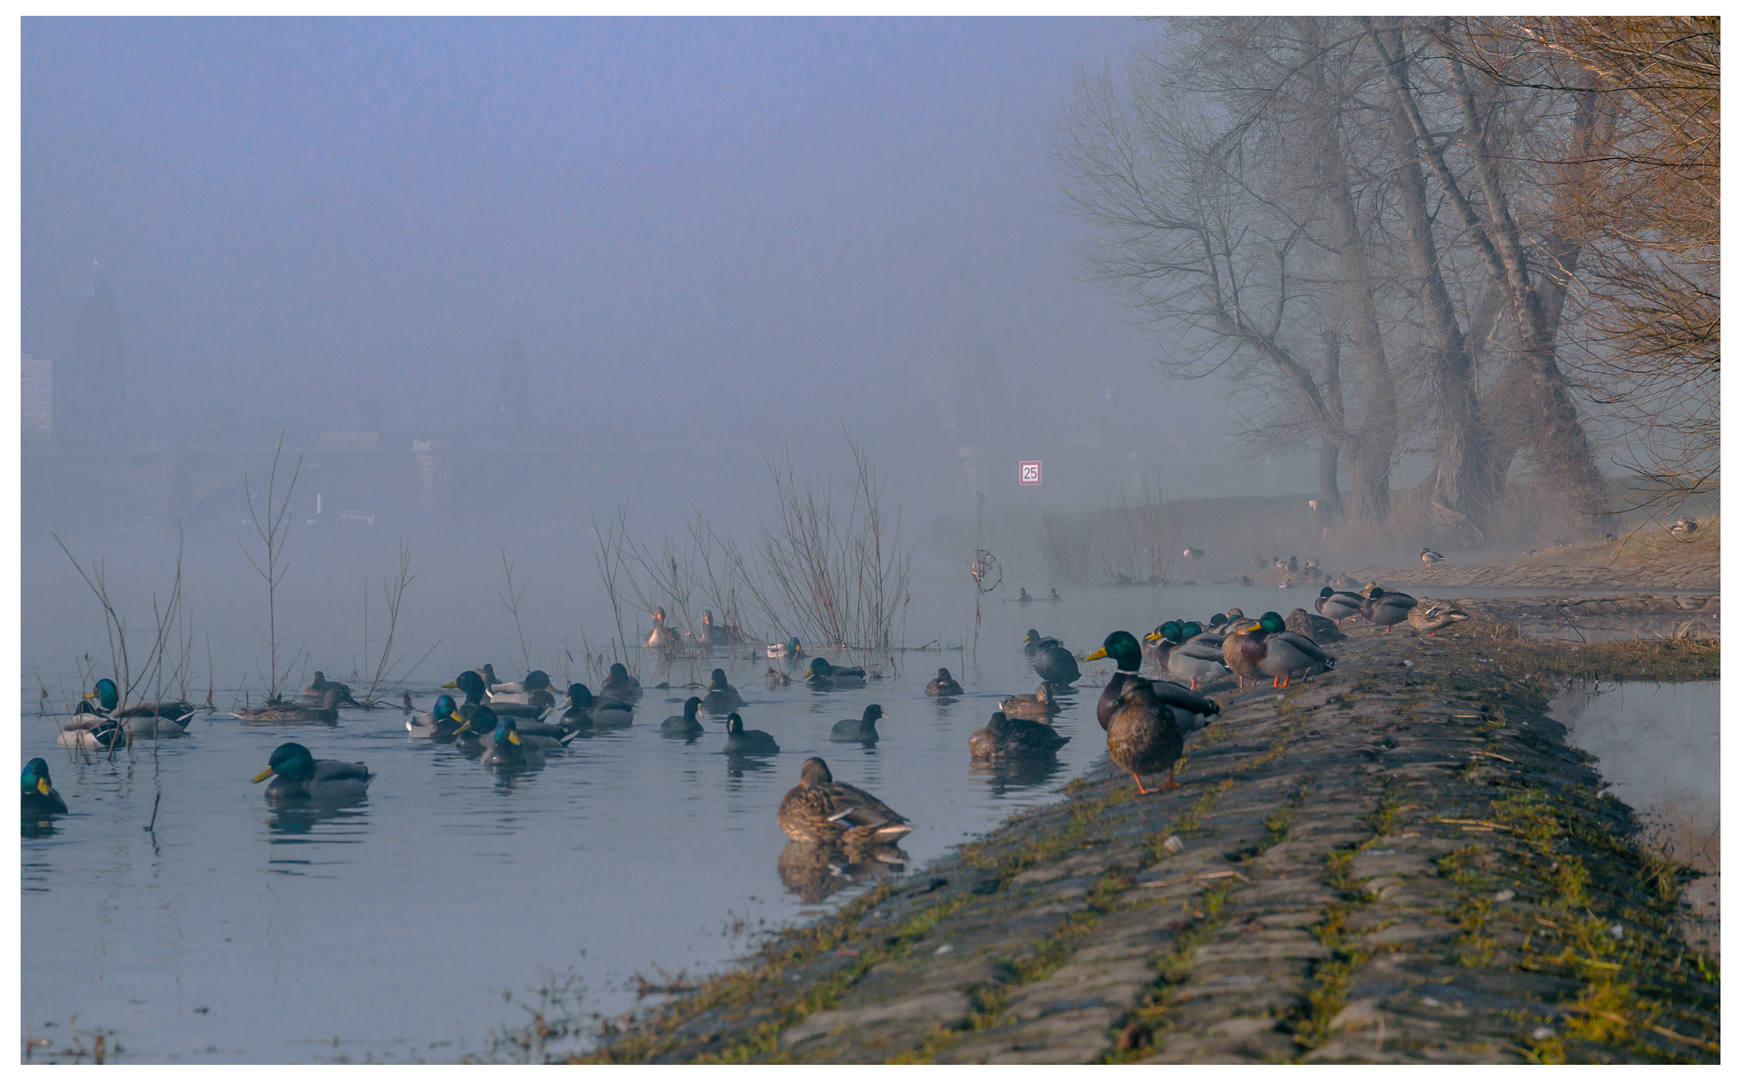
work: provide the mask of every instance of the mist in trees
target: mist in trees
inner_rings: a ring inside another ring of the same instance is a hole
[[[1319,452],[1323,522],[1362,534],[1404,529],[1466,547],[1497,543],[1528,529],[1592,530],[1611,503],[1597,448],[1605,438],[1642,444],[1618,461],[1672,494],[1713,489],[1717,307],[1713,98],[1692,84],[1716,77],[1715,37],[1639,19],[1622,42],[1604,20],[1427,20],[1304,17],[1169,19],[1162,41],[1136,54],[1124,75],[1084,76],[1059,128],[1055,156],[1068,207],[1092,228],[1081,263],[1154,338],[1154,362],[1168,377],[1225,379],[1254,457],[1310,446]],[[1390,474],[1408,453],[1432,454],[1434,472],[1404,506],[1392,501]]]

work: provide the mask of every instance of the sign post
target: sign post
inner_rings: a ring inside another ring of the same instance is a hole
[[[1018,483],[1023,486],[1037,486],[1041,485],[1042,465],[1041,461],[1019,461]]]

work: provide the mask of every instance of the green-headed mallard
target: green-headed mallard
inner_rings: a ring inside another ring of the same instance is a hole
[[[1061,710],[1053,696],[1050,685],[1042,681],[1035,694],[1021,695],[1011,695],[998,703],[997,708],[1011,718],[1034,720],[1046,723]]]
[[[338,691],[328,688],[317,704],[302,705],[280,699],[267,701],[258,706],[242,709],[231,714],[242,720],[257,723],[278,723],[298,724],[317,723],[331,725],[336,724],[338,717],[338,705],[340,698]]]
[[[1337,641],[1345,639],[1345,635],[1339,630],[1334,620],[1308,612],[1301,608],[1294,608],[1285,618],[1286,629],[1305,636],[1320,644]]]
[[[485,703],[484,698],[488,691],[484,678],[473,669],[462,673],[448,686],[460,689],[465,695],[463,703],[458,706],[458,711],[462,717],[469,718],[476,709]],[[521,719],[539,719],[552,708],[553,701],[546,704],[525,703],[508,700],[496,701],[492,700],[487,703],[496,717],[506,715]]]
[[[585,684],[573,683],[567,689],[569,707],[562,715],[564,726],[582,726],[587,719],[593,729],[606,729],[626,727],[633,723],[633,706],[629,702],[614,698],[595,698]]]
[[[1386,591],[1372,584],[1360,609],[1362,616],[1376,625],[1388,628],[1408,619],[1408,611],[1417,605],[1417,600],[1407,594]]]
[[[729,755],[771,755],[780,753],[780,749],[774,737],[765,731],[744,729],[741,716],[734,711],[727,717],[727,735],[724,752]]]
[[[437,697],[431,712],[417,714],[406,721],[406,728],[412,737],[431,739],[444,742],[453,740],[464,719],[456,713],[456,703],[450,695],[442,694]]]
[[[1096,706],[1096,715],[1102,728],[1107,731],[1125,687],[1134,682],[1150,682],[1137,674],[1141,661],[1141,647],[1132,634],[1119,630],[1108,635],[1101,649],[1085,658],[1090,660],[1109,656],[1117,661],[1118,670],[1108,682]],[[1219,713],[1219,705],[1213,701],[1181,686],[1167,681],[1153,682],[1152,694],[1155,698],[1186,712],[1213,715]]]
[[[801,658],[803,651],[800,641],[796,636],[792,636],[782,643],[769,643],[766,650],[769,659],[784,659],[794,663]]]
[[[1155,633],[1147,636],[1147,640],[1155,644],[1157,660],[1161,668],[1174,676],[1187,679],[1193,692],[1201,683],[1213,681],[1229,673],[1222,656],[1220,637],[1200,634],[1186,635],[1185,624],[1169,621],[1157,628]]]
[[[743,707],[745,703],[738,690],[731,686],[722,668],[714,668],[711,674],[707,692],[700,706],[710,715],[724,715]]]
[[[1179,786],[1173,775],[1187,735],[1210,722],[1205,716],[1171,707],[1161,700],[1156,691],[1160,685],[1143,679],[1128,679],[1123,685],[1107,726],[1107,752],[1112,761],[1130,773],[1137,783],[1139,794],[1150,793],[1141,782],[1141,775],[1166,769],[1169,777],[1158,790]]]
[[[624,664],[617,662],[612,664],[602,682],[598,697],[613,698],[633,704],[641,700],[644,693],[637,678],[629,674]]]
[[[1293,677],[1300,677],[1332,669],[1336,660],[1309,638],[1286,630],[1285,622],[1277,612],[1266,612],[1255,629],[1244,631],[1227,639],[1224,652],[1235,651],[1243,672],[1254,678],[1260,675],[1270,675],[1275,687],[1286,687]]]
[[[1422,600],[1407,611],[1407,620],[1417,630],[1434,637],[1436,632],[1457,622],[1466,620],[1470,617],[1468,613],[1448,602]]]
[[[860,719],[839,721],[831,728],[830,741],[845,742],[876,743],[880,737],[876,727],[877,721],[883,717],[883,709],[878,703],[866,706]]]
[[[777,815],[781,829],[794,840],[823,843],[872,844],[894,843],[913,828],[907,820],[870,794],[847,783],[835,781],[824,760],[811,757],[803,763],[800,783],[783,796]]]
[[[132,737],[145,739],[178,737],[183,735],[197,708],[184,701],[167,701],[136,703],[120,708],[118,685],[106,676],[79,702],[65,728],[94,728],[110,717],[118,720]]]
[[[270,757],[268,767],[251,781],[257,783],[273,777],[264,794],[269,801],[336,800],[355,798],[365,795],[373,775],[364,764],[314,758],[307,748],[298,743],[286,743],[279,746]]]
[[[963,695],[964,691],[959,683],[955,681],[948,669],[939,667],[936,677],[925,686],[925,693],[929,696],[950,697]]]
[[[866,673],[862,667],[838,667],[831,665],[824,657],[814,657],[804,678],[806,683],[811,689],[826,690],[861,687],[865,684]]]
[[[46,761],[41,758],[32,758],[24,767],[21,779],[21,819],[25,821],[35,821],[50,815],[69,813],[65,802],[52,786]]]
[[[542,751],[529,745],[517,732],[517,720],[511,716],[501,716],[487,740],[488,744],[479,762],[486,768],[503,769],[535,768],[545,763]]]
[[[662,722],[660,730],[662,737],[692,739],[705,733],[705,727],[697,718],[703,699],[694,695],[685,700],[683,714],[670,716]]]
[[[1357,593],[1324,586],[1320,592],[1314,606],[1319,614],[1333,621],[1338,628],[1341,621],[1360,614],[1365,598]]]
[[[548,709],[554,702],[554,695],[551,689],[551,680],[547,673],[541,670],[533,670],[520,682],[509,683],[505,682],[486,687],[485,697],[492,708],[502,704],[517,704],[539,706]]]
[[[328,690],[336,692],[338,703],[342,705],[357,705],[351,689],[347,684],[326,679],[322,671],[317,670],[311,683],[300,691],[300,697],[305,701],[311,703],[319,703],[323,701]]]
[[[969,751],[973,758],[986,760],[1051,756],[1070,739],[1060,735],[1048,725],[1027,720],[1008,718],[1003,711],[992,713],[988,726],[974,732],[969,739]]]

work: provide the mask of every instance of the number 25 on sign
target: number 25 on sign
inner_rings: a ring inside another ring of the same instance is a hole
[[[1041,484],[1041,475],[1042,469],[1040,461],[1021,461],[1019,465],[1019,484],[1025,486],[1037,486]]]

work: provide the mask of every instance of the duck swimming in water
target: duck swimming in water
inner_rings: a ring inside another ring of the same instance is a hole
[[[437,697],[431,712],[417,714],[406,721],[406,728],[411,737],[431,739],[444,742],[451,741],[464,721],[457,713],[455,699],[443,693]]]
[[[614,698],[595,698],[583,683],[573,683],[567,688],[569,707],[563,714],[563,726],[586,727],[594,729],[611,729],[629,726],[633,723],[633,707],[630,703]]]
[[[705,733],[705,726],[698,720],[698,713],[702,705],[702,699],[692,695],[685,701],[683,714],[669,717],[661,723],[661,735],[668,738],[677,738],[692,739]]]
[[[710,715],[724,715],[744,707],[744,700],[738,690],[731,686],[722,668],[714,668],[711,674],[708,690],[700,706]]]
[[[1049,601],[1060,601],[1061,598],[1054,587],[1051,587],[1047,599]]]
[[[469,718],[477,708],[483,705],[487,690],[484,678],[473,669],[462,673],[452,682],[445,685],[443,689],[458,688],[464,693],[464,701],[456,708],[462,718]],[[496,716],[508,715],[521,719],[535,720],[540,718],[552,708],[553,701],[549,704],[522,703],[509,700],[492,700],[487,703]],[[548,695],[548,699],[553,699],[553,695]]]
[[[1386,629],[1407,620],[1409,611],[1417,605],[1417,600],[1407,594],[1387,591],[1373,585],[1369,589],[1367,596],[1360,609],[1360,613],[1369,621]]]
[[[655,607],[651,617],[655,625],[646,642],[647,648],[666,653],[673,652],[677,649],[680,640],[678,634],[666,624],[666,615],[663,607]]]
[[[117,720],[133,738],[173,738],[183,735],[197,709],[186,701],[168,701],[141,703],[120,707],[118,685],[110,678],[102,678],[75,708],[72,717],[65,726],[65,730],[94,729],[110,718]]]
[[[793,840],[823,843],[842,842],[849,845],[892,844],[913,828],[905,819],[875,797],[847,783],[835,781],[823,758],[810,758],[803,763],[800,784],[788,791],[781,802],[777,815],[781,829]]]
[[[1020,587],[1016,599],[1017,602],[1022,603],[1032,602],[1034,598],[1028,594],[1024,587]]]
[[[859,687],[865,684],[866,673],[862,667],[833,667],[824,657],[814,657],[804,680],[814,690],[825,690]]]
[[[488,738],[480,763],[487,768],[512,770],[538,767],[545,763],[542,751],[528,745],[517,732],[515,717],[501,716]]]
[[[839,742],[856,742],[872,744],[878,741],[879,734],[876,728],[876,722],[884,716],[882,708],[879,704],[869,704],[864,710],[861,718],[856,720],[843,720],[836,723],[830,732],[830,741]]]
[[[973,758],[983,760],[1047,757],[1055,754],[1057,750],[1069,741],[1069,737],[1061,736],[1048,725],[1027,720],[1009,718],[1002,710],[992,713],[988,726],[974,732],[969,739],[969,751]]]
[[[335,724],[338,718],[339,693],[329,688],[316,705],[301,705],[279,700],[266,702],[259,706],[242,709],[231,714],[240,719],[257,723],[312,723]]]
[[[643,698],[644,692],[637,678],[629,674],[624,664],[617,662],[611,665],[601,684],[599,696],[634,703],[638,702]]]
[[[937,676],[926,685],[925,692],[928,696],[961,696],[964,692],[959,683],[955,681],[947,668],[939,668]]]
[[[741,716],[734,712],[727,717],[727,735],[724,751],[727,755],[771,755],[780,753],[780,749],[774,737],[765,731],[744,729]]]
[[[1041,636],[1036,629],[1029,628],[1023,640],[1024,650],[1025,655],[1031,658],[1035,656],[1039,649],[1052,646],[1063,647],[1059,639]]]
[[[486,700],[493,706],[506,703],[536,705],[547,708],[555,703],[549,675],[541,670],[532,670],[520,683],[499,683],[486,688]]]
[[[1036,694],[1020,695],[1011,695],[998,703],[997,708],[1010,718],[1033,720],[1046,723],[1061,710],[1052,695],[1050,685],[1041,681]]]
[[[373,775],[364,764],[314,758],[307,748],[298,743],[286,743],[279,746],[272,754],[267,768],[251,780],[256,784],[273,777],[264,794],[268,801],[335,800],[355,798],[365,795]]]
[[[52,815],[69,813],[67,806],[59,793],[55,791],[50,780],[48,765],[43,758],[33,758],[24,767],[21,779],[21,819],[25,821],[37,821]]]

